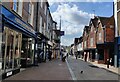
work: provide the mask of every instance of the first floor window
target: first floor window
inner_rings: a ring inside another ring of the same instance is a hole
[[[102,36],[100,32],[99,35],[99,40],[103,39],[101,38]]]
[[[90,45],[93,46],[93,38],[91,38],[90,41]]]
[[[18,0],[13,0],[13,10],[16,12],[18,12]]]

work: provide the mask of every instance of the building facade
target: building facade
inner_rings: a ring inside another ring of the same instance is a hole
[[[97,24],[98,20],[96,16],[95,18],[91,19],[89,25],[89,30],[88,43],[89,57],[90,61],[95,61],[97,59],[96,56],[96,39],[97,41],[96,37],[97,29],[96,31],[97,27]]]
[[[54,56],[51,57],[55,57],[53,53],[59,54],[61,52],[55,47],[54,49],[54,45],[56,45],[60,46],[60,37],[59,39],[60,34],[60,30],[57,29],[57,23],[54,21],[53,20],[49,9],[49,5],[47,1],[48,0],[44,1],[42,0],[38,2],[35,2],[31,0],[27,2],[25,2],[21,0],[20,1],[16,0],[11,0],[11,2],[2,2],[2,4],[0,4],[0,10],[1,8],[0,17],[0,52],[2,55],[2,56],[0,55],[0,75],[2,78],[3,79],[10,76],[20,72],[20,68],[25,68],[29,66],[37,65],[40,62],[45,62],[48,57],[48,52],[52,52],[50,53]],[[55,31],[54,29],[55,27]]]
[[[115,32],[114,25],[114,17],[112,16],[110,17],[98,17],[98,21],[97,36],[97,44],[96,42],[98,57],[98,63],[105,63],[106,65],[107,61],[108,58],[108,60],[112,59],[112,64],[114,60],[114,56],[113,58],[114,54],[114,36],[115,38],[114,30]]]
[[[42,0],[41,1],[36,3],[38,4],[35,6],[37,6],[36,11],[39,11],[35,13],[37,14],[36,24],[36,28],[37,34],[36,32],[37,36],[37,51],[38,61],[41,62],[45,62],[46,60],[46,56],[48,44],[47,46],[48,43],[47,43],[49,39],[48,34],[49,30],[48,29],[48,9],[49,5],[47,1],[42,2],[44,1]]]
[[[84,60],[87,61],[89,60],[89,55],[88,44],[89,40],[88,42],[89,38],[88,40],[89,35],[89,31],[90,27],[89,26],[85,26],[84,28],[83,35],[83,44],[84,56]]]
[[[19,72],[21,67],[25,67],[30,66],[34,64],[34,59],[35,47],[36,35],[35,28],[33,26],[33,18],[34,12],[33,14],[34,8],[34,3],[32,1],[28,2],[10,1],[12,2],[2,2],[1,7],[1,11],[0,13],[2,17],[2,21],[1,27],[2,25],[1,34],[1,41],[0,46],[2,50],[1,51],[2,57],[0,61],[1,65],[1,69],[0,71],[2,78],[3,79],[10,76],[15,74]]]
[[[118,0],[114,0],[114,10],[115,24],[115,52],[114,61],[115,67],[120,67],[120,46],[119,48],[120,44],[120,1]]]
[[[107,17],[103,17],[95,16],[94,18],[90,20],[89,26],[85,26],[84,28],[83,35],[83,44],[84,56],[84,60],[87,61],[94,61],[99,63],[103,63],[106,64],[108,59],[109,61],[111,58],[112,62],[111,64],[114,65],[114,54],[115,56],[114,45],[115,31],[114,22],[115,24],[114,17],[115,16]]]
[[[56,58],[60,58],[60,29],[57,28],[57,22],[53,21],[53,57]]]

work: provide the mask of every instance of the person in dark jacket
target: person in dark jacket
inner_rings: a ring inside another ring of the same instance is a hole
[[[49,61],[51,61],[51,57],[52,53],[51,51],[48,51],[48,57]]]

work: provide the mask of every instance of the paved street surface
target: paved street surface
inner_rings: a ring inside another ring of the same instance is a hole
[[[63,62],[59,59],[55,59],[57,60],[48,61],[45,63],[41,63],[40,62],[39,67],[34,67],[28,68],[20,73],[17,74],[11,77],[6,79],[7,80],[72,80],[72,78],[69,71],[67,66],[65,62]]]
[[[77,60],[73,57],[70,56],[67,60],[66,62],[62,62],[60,59],[56,59],[51,61],[47,61],[46,63],[40,63],[39,66],[27,68],[27,69],[13,76],[6,79],[4,80],[18,80],[16,81],[25,80],[30,80],[28,81],[37,80],[72,80],[70,81],[75,80],[118,80],[118,75],[109,71],[106,70],[98,67],[88,62],[84,62],[83,60],[77,59]],[[83,73],[80,72],[83,71]]]
[[[93,65],[93,64],[86,62],[82,61],[84,60],[77,59],[77,60],[73,57],[70,56],[67,61],[69,65],[69,66],[73,73],[72,72],[73,76],[72,74],[73,78],[75,78],[77,80],[118,80],[118,75],[106,70]],[[81,72],[81,71],[83,71],[82,75]]]

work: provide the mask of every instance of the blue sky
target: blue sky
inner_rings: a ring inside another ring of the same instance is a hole
[[[96,16],[109,17],[113,15],[113,4],[112,0],[111,2],[96,2],[96,0],[91,0],[93,1],[87,0],[88,1],[90,2],[58,2],[50,3],[50,10],[54,21],[55,20],[58,24],[59,27],[59,23],[60,17],[61,15],[62,25],[62,30],[65,31],[65,35],[63,37],[62,35],[61,41],[62,39],[61,44],[67,46],[68,46],[72,44],[74,40],[74,38],[78,38],[78,37],[82,36],[84,26],[89,24],[90,18],[93,18],[94,16],[94,10]]]

